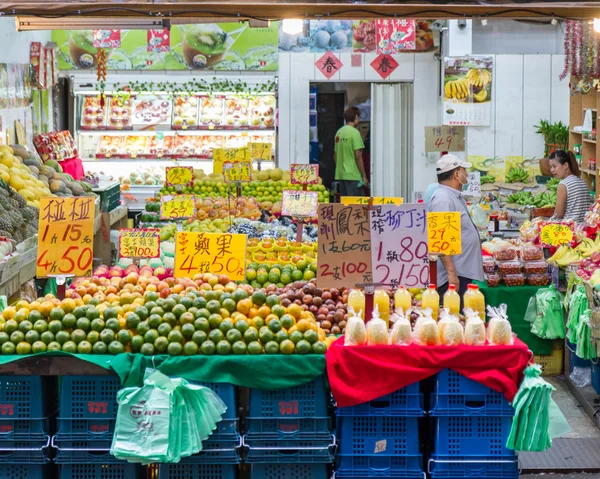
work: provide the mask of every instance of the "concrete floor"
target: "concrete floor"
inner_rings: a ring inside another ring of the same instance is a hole
[[[545,378],[547,382],[551,383],[556,389],[553,393],[552,397],[560,408],[572,429],[570,433],[562,437],[565,438],[600,438],[600,430],[594,424],[573,395],[568,388],[563,377],[559,376],[555,377]]]

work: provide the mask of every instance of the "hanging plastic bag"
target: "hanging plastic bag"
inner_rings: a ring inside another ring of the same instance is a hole
[[[404,314],[402,310],[399,308],[391,315],[396,317],[395,321],[389,336],[389,345],[409,345],[412,341],[412,333],[411,324]]]
[[[583,316],[585,311],[589,309],[589,303],[584,285],[578,285],[570,297],[568,310],[567,325],[568,330],[567,337],[571,343],[577,344],[577,332],[580,320]]]
[[[346,346],[353,346],[362,345],[366,343],[367,336],[365,324],[361,316],[363,311],[359,311],[357,315],[352,306],[348,306],[348,320],[346,326],[344,344]]]
[[[388,344],[388,328],[386,322],[380,318],[378,309],[377,304],[374,309],[372,314],[372,318],[367,324],[366,330],[367,342],[368,346]]]
[[[487,332],[487,338],[490,345],[512,345],[514,342],[514,338],[512,332],[512,327],[507,316],[507,308],[506,304],[502,304],[497,308],[489,306],[487,308],[489,318]]]
[[[596,343],[592,341],[592,333],[590,325],[590,319],[592,312],[590,309],[585,310],[580,319],[577,327],[576,336],[577,341],[576,344],[576,350],[575,352],[577,356],[583,359],[596,359],[598,355]]]
[[[471,214],[474,225],[479,229],[482,230],[486,229],[489,223],[489,219],[488,212],[479,204],[475,204],[471,209]]]
[[[535,296],[537,314],[532,324],[531,329],[532,333],[541,338],[546,339],[561,339],[565,337],[566,333],[561,295],[552,284],[547,288],[543,288],[538,291]]]
[[[416,344],[427,346],[435,346],[440,345],[440,336],[437,322],[432,317],[432,312],[430,308],[426,308],[422,313],[422,314],[417,320],[414,327],[413,340]]]
[[[449,346],[456,346],[464,343],[464,330],[459,320],[458,316],[450,314],[449,309],[443,309],[440,314],[440,321],[438,322],[441,344]]]
[[[479,316],[478,312],[474,311],[469,308],[465,308],[464,313],[466,317],[466,321],[464,335],[464,340],[465,344],[473,346],[481,346],[485,345],[486,339],[486,334],[485,325]]]
[[[570,379],[576,387],[581,388],[589,386],[591,383],[591,367],[574,367],[572,371],[569,376]]]

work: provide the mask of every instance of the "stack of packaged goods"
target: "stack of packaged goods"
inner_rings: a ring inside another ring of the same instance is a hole
[[[251,465],[251,479],[269,478],[274,479],[325,479],[329,477],[328,468],[333,461],[333,449],[335,445],[335,439],[332,433],[332,426],[328,411],[329,397],[324,376],[315,381],[288,389],[272,390],[250,389],[248,416],[246,420],[246,433],[242,441],[247,451],[246,462]]]
[[[499,285],[501,281],[508,286],[522,286],[526,284],[533,286],[545,286],[549,284],[550,280],[550,276],[548,272],[548,266],[544,259],[543,252],[539,246],[531,245],[525,245],[519,248],[511,246],[498,248],[494,251],[493,257],[485,257],[483,263],[487,284],[491,287],[495,287]]]
[[[505,446],[510,432],[514,410],[502,394],[454,372],[446,369],[437,374],[430,402],[430,415],[433,419],[433,426],[435,433],[433,448],[429,461],[428,469],[432,479],[445,479],[463,477],[498,478],[515,479],[519,477],[518,459],[516,453]]]

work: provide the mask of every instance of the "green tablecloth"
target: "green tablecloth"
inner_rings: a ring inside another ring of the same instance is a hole
[[[507,304],[507,313],[514,333],[516,333],[520,340],[527,344],[531,350],[536,355],[549,355],[552,351],[552,341],[540,338],[531,332],[531,324],[524,319],[528,304],[531,297],[535,295],[539,288],[538,286],[523,286],[511,287],[507,286],[489,287],[483,283],[478,283],[480,289],[484,295],[486,300],[486,304],[493,306],[498,306],[501,304]]]

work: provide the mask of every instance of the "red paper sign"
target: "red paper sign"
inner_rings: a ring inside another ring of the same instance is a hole
[[[316,63],[316,65],[319,70],[327,79],[331,79],[340,69],[343,65],[342,63],[336,55],[330,51],[327,51]]]
[[[319,165],[311,164],[291,164],[291,184],[318,184],[319,180]]]
[[[147,52],[153,52],[164,53],[169,52],[170,48],[170,31],[166,29],[159,30],[147,30]]]
[[[416,34],[415,21],[410,19],[396,19],[392,20],[377,20],[377,53],[385,54],[395,54],[403,51],[416,49]]]
[[[371,63],[372,68],[384,79],[388,78],[388,77],[398,66],[397,62],[391,55],[387,55],[379,54]]]
[[[120,48],[121,44],[121,34],[120,30],[93,30],[93,44],[94,48]]]

